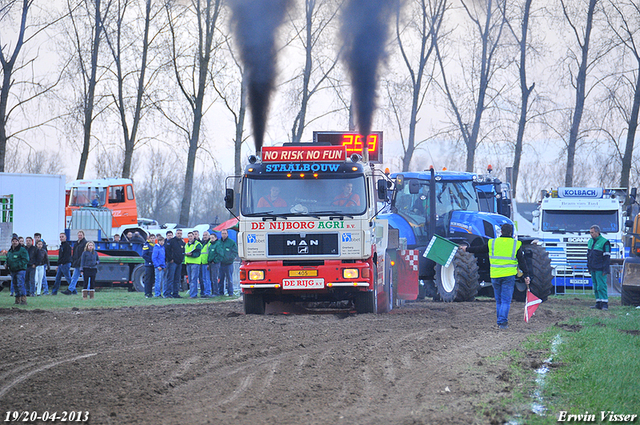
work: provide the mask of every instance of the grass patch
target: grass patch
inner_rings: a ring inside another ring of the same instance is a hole
[[[61,293],[55,296],[50,295],[35,297],[27,297],[28,306],[19,306],[14,304],[15,298],[10,296],[9,288],[5,288],[0,294],[0,308],[17,308],[29,310],[39,309],[46,310],[50,310],[72,308],[115,308],[136,306],[188,304],[210,303],[235,299],[239,297],[232,297],[224,296],[206,299],[201,298],[190,299],[185,291],[181,294],[183,298],[177,299],[152,298],[146,299],[143,292],[130,292],[125,288],[96,288],[95,299],[83,300],[80,289],[78,289],[78,295],[65,295]]]
[[[559,334],[562,341],[557,347],[557,352],[553,358],[550,370],[541,389],[542,402],[548,410],[544,416],[538,416],[530,412],[523,412],[524,424],[557,424],[559,416],[562,411],[575,415],[594,414],[596,423],[610,422],[606,419],[601,421],[601,412],[614,411],[614,414],[640,414],[638,395],[640,388],[640,310],[630,307],[615,306],[608,312],[589,310],[585,311],[584,307],[575,307],[567,306],[569,311],[576,309],[576,316],[566,322],[558,324],[545,332],[528,339],[523,348],[532,353],[546,347],[541,353],[541,358],[545,358],[545,352],[550,356],[551,340]],[[528,387],[531,395],[535,389],[535,374],[532,369],[524,374],[531,383]],[[637,417],[634,423],[640,422]],[[579,421],[585,423],[590,421]]]

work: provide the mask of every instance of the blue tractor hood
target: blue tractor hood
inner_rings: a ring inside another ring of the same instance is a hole
[[[464,234],[475,235],[490,239],[498,236],[500,232],[500,225],[507,223],[513,225],[515,224],[508,218],[499,214],[483,212],[463,211],[452,211],[451,220],[449,226],[449,234]]]

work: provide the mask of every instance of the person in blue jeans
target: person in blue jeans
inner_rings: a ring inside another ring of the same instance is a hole
[[[62,277],[64,276],[69,285],[71,281],[71,276],[70,271],[72,260],[72,251],[70,243],[66,239],[66,233],[60,233],[60,243],[58,261],[56,276],[54,284],[51,290],[51,295],[57,295],[60,287]]]
[[[167,284],[168,280],[166,277],[166,270],[167,266],[166,259],[165,246],[164,248],[165,241],[163,237],[159,236],[155,245],[153,248],[152,259],[155,270],[155,297],[161,297],[164,293],[166,298],[171,298],[169,288],[172,286]]]
[[[234,295],[233,283],[232,278],[233,264],[238,254],[236,242],[229,238],[227,230],[221,230],[221,238],[218,242],[216,249],[220,260],[219,277],[219,286],[223,295],[224,293],[225,281],[226,283],[227,293],[230,297]]]
[[[78,239],[73,249],[72,258],[72,266],[74,270],[71,281],[69,285],[67,290],[61,292],[66,295],[73,295],[77,294],[76,286],[79,279],[81,275],[81,257],[85,249],[87,242],[84,232],[85,231],[79,230],[77,234]]]
[[[513,238],[513,227],[510,223],[506,223],[501,226],[501,235],[494,239],[490,239],[487,244],[473,247],[460,246],[463,250],[472,253],[489,253],[490,273],[496,304],[497,324],[500,329],[508,329],[508,318],[510,307],[515,285],[515,278],[518,272],[518,267],[523,272],[525,283],[529,286],[530,280],[521,242]]]
[[[187,267],[187,272],[189,283],[189,298],[197,298],[198,291],[199,273],[201,267],[200,258],[202,248],[202,244],[196,240],[193,232],[188,232],[188,242],[185,246],[184,252],[185,257],[184,261]]]

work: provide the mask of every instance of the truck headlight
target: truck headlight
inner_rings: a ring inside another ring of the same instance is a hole
[[[358,269],[354,268],[349,268],[347,269],[343,269],[342,274],[344,279],[355,279],[359,277],[359,274]]]
[[[251,281],[264,280],[265,275],[265,271],[263,270],[250,270],[249,273],[249,280]]]

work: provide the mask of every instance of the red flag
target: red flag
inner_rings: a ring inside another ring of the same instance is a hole
[[[542,301],[542,300],[533,294],[527,289],[525,308],[524,312],[524,316],[525,322],[529,322],[530,318],[534,315],[536,310]]]

